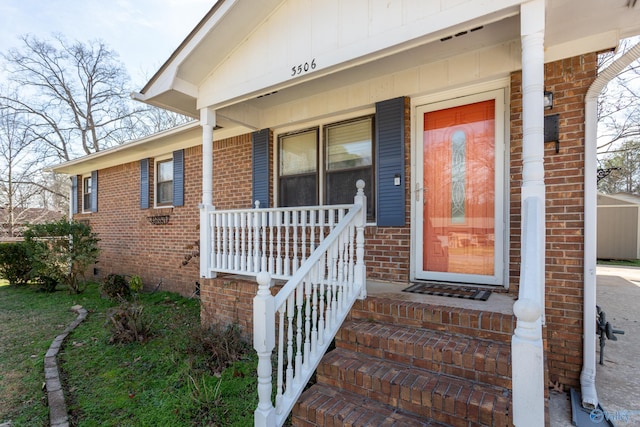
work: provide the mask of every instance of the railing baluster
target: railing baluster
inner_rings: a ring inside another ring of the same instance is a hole
[[[310,254],[314,252],[316,247],[315,236],[316,226],[317,228],[316,219],[316,212],[318,212],[314,209],[309,212],[310,233],[309,240],[309,252]]]
[[[290,274],[294,274],[297,270],[299,266],[298,261],[299,263],[298,254],[298,230],[299,224],[298,217],[299,211],[295,210],[291,213],[293,214],[293,257],[292,264],[293,270]]]
[[[290,233],[289,228],[290,218],[291,212],[288,211],[284,213],[284,219],[285,237],[284,241],[285,247],[284,271],[284,275],[291,275],[291,270],[289,254],[290,240]]]
[[[222,268],[222,256],[221,247],[222,243],[221,232],[221,225],[220,227],[221,219],[221,214],[214,214],[215,218],[216,245],[215,262],[216,268]]]
[[[318,345],[323,347],[324,343],[325,319],[325,302],[326,298],[325,289],[325,282],[326,260],[326,255],[322,255],[319,262],[319,266],[317,268],[317,281],[319,285],[319,310],[318,333]]]
[[[279,314],[278,351],[277,380],[276,399],[276,413],[280,413],[282,409],[283,389],[284,374],[283,370],[284,362],[284,341],[285,321],[286,301],[278,310]]]
[[[261,219],[262,240],[261,253],[262,251],[261,261],[261,271],[273,271],[271,270],[267,270],[267,228],[268,224],[267,217],[267,212],[263,210],[260,217]]]
[[[294,299],[295,295],[293,293],[286,299],[287,319],[287,363],[285,387],[285,392],[287,395],[291,395],[293,390],[293,380],[294,376],[293,363],[293,329],[294,307]]]
[[[318,338],[318,290],[317,269],[316,265],[312,270],[310,276],[310,280],[312,280],[312,296],[311,300],[312,308],[312,316],[311,320],[312,324],[311,335],[311,352],[314,357],[317,352]]]
[[[300,263],[304,263],[306,259],[306,244],[307,222],[307,216],[309,211],[305,210],[300,212],[301,244],[301,250]]]
[[[239,255],[240,247],[240,234],[239,217],[239,213],[235,212],[233,215],[234,237],[233,238],[234,249],[233,258],[233,269],[238,270],[240,266],[240,259]]]
[[[254,210],[253,217],[253,224],[254,228],[253,237],[254,237],[253,246],[254,253],[253,258],[253,272],[258,272],[260,265],[260,223],[259,225],[260,217],[260,213],[256,210]]]
[[[276,212],[276,222],[275,226],[277,227],[277,245],[276,268],[276,274],[281,275],[283,274],[282,267],[283,258],[282,251],[282,218],[283,212]]]
[[[275,271],[274,250],[274,222],[275,212],[269,210],[269,219],[268,223],[269,227],[269,250],[268,267],[268,271],[273,272]]]
[[[228,236],[227,232],[228,230],[227,226],[228,216],[225,212],[221,216],[222,240],[222,266],[223,270],[228,268],[228,248],[227,250],[228,244]]]
[[[246,212],[246,219],[247,245],[246,254],[247,258],[246,265],[246,271],[251,272],[253,267],[253,211]]]
[[[247,223],[246,212],[241,212],[240,215],[241,239],[241,255],[240,271],[247,271],[247,239],[246,241],[247,233]]]
[[[305,313],[304,346],[303,363],[305,367],[308,366],[311,348],[311,288],[311,272],[306,277],[304,281]]]
[[[355,258],[354,248],[355,230],[353,226],[349,226],[348,249],[348,273],[347,281],[349,289],[349,297],[353,296],[354,288],[354,265],[355,267],[354,256]]]
[[[303,358],[302,359],[303,341],[303,315],[302,311],[304,291],[304,284],[302,281],[297,287],[295,291],[296,301],[296,346],[295,365],[294,382],[299,383],[301,379],[302,364]]]

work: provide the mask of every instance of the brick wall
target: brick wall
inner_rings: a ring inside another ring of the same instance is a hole
[[[200,197],[201,168],[200,163],[201,147],[185,149],[185,204],[181,207],[140,209],[140,162],[132,162],[98,171],[98,212],[75,215],[76,219],[87,220],[100,239],[101,254],[95,268],[97,273],[94,279],[100,279],[111,273],[133,275],[140,275],[146,289],[153,289],[161,282],[159,289],[172,291],[187,295],[191,295],[195,288],[195,283],[199,275],[198,266],[192,264],[181,268],[181,262],[188,251],[186,247],[198,240],[198,230],[199,212],[197,207]],[[169,215],[169,223],[161,225],[153,225],[148,218],[161,215]],[[153,167],[151,165],[149,181],[153,183]],[[153,185],[150,185],[150,200],[153,200]]]
[[[584,100],[587,91],[596,76],[597,54],[588,54],[551,63],[545,65],[545,90],[553,92],[554,107],[544,114],[559,114],[559,154],[554,142],[545,143],[544,157],[546,196],[546,335],[547,360],[549,371],[549,380],[573,387],[578,387],[582,360],[583,261],[584,239]],[[522,132],[521,73],[514,73],[511,77],[511,95],[510,190],[511,194],[510,211],[510,293],[517,294],[520,269],[520,188],[522,181]]]
[[[146,289],[153,289],[162,281],[159,289],[177,292],[184,295],[192,295],[199,277],[198,260],[186,266],[181,266],[185,255],[190,252],[189,247],[199,239],[199,211],[197,207],[201,200],[202,162],[202,146],[187,148],[184,153],[185,179],[184,207],[140,209],[140,167],[137,161],[98,171],[98,212],[74,215],[76,220],[87,220],[100,238],[101,254],[95,268],[97,273],[94,278],[98,280],[111,273],[132,275],[137,274],[142,278]],[[249,135],[214,142],[214,205],[225,208],[249,207],[251,203],[251,175],[246,172],[251,163],[251,139]],[[152,225],[147,217],[169,215],[169,223],[162,225]],[[153,183],[153,167],[150,167],[149,181]],[[150,200],[154,200],[153,185],[150,185]],[[91,278],[94,271],[89,271],[86,277]]]

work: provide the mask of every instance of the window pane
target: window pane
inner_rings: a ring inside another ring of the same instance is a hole
[[[173,160],[163,161],[158,164],[158,182],[164,182],[173,180]]]
[[[327,127],[326,131],[327,145],[327,156],[326,169],[331,171],[372,165],[372,119],[368,118],[363,120],[335,125]]]
[[[172,181],[168,182],[158,183],[158,197],[157,204],[168,204],[172,203],[173,199],[173,182]]]
[[[292,175],[316,172],[317,164],[317,130],[310,131],[284,136],[280,138],[280,176]]]
[[[91,189],[92,181],[90,177],[83,179],[83,210],[87,211],[91,209]]]
[[[284,207],[301,206],[313,206],[317,205],[317,180],[315,174],[310,174],[306,175],[300,175],[289,177],[281,177],[280,182],[279,205]]]
[[[365,185],[364,192],[367,198],[367,215],[369,219],[375,218],[375,208],[373,190],[373,185],[369,185],[373,180],[373,167],[367,167],[335,172],[328,172],[326,176],[326,204],[330,205],[339,204],[353,204],[357,190],[356,183],[359,179],[365,180]]]

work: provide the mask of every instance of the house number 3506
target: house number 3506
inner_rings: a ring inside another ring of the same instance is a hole
[[[315,58],[310,62],[306,62],[302,64],[295,65],[291,67],[291,77],[303,74],[315,69],[316,65]]]

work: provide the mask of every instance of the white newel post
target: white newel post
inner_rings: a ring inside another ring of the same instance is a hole
[[[362,205],[361,214],[356,221],[356,263],[354,271],[354,281],[357,289],[360,289],[359,299],[365,299],[367,295],[366,286],[366,267],[364,261],[364,255],[365,251],[364,246],[365,241],[364,234],[364,229],[366,225],[367,217],[367,199],[364,193],[365,182],[361,180],[356,181],[357,192],[354,198],[354,205]]]
[[[207,277],[214,277],[211,272],[211,252],[212,234],[210,224],[210,212],[214,209],[212,201],[213,199],[213,130],[216,124],[216,115],[214,110],[207,108],[200,109],[201,116],[200,121],[203,133],[202,138],[202,202],[199,207],[200,211],[200,276],[204,278]]]
[[[545,237],[544,135],[544,111],[543,106],[544,84],[544,56],[545,0],[533,0],[521,5],[522,76],[523,166],[522,190],[521,265],[519,299],[514,306],[514,313],[517,319],[517,325],[512,341],[513,420],[516,426],[545,426],[544,396],[544,376],[542,330],[544,318]]]
[[[271,401],[272,383],[272,374],[271,357],[275,344],[275,301],[270,291],[271,281],[271,275],[264,271],[257,275],[258,291],[254,298],[253,315],[254,348],[259,358],[257,370],[258,378],[258,393],[259,401],[258,406],[254,413],[254,427],[275,427],[275,409]]]

